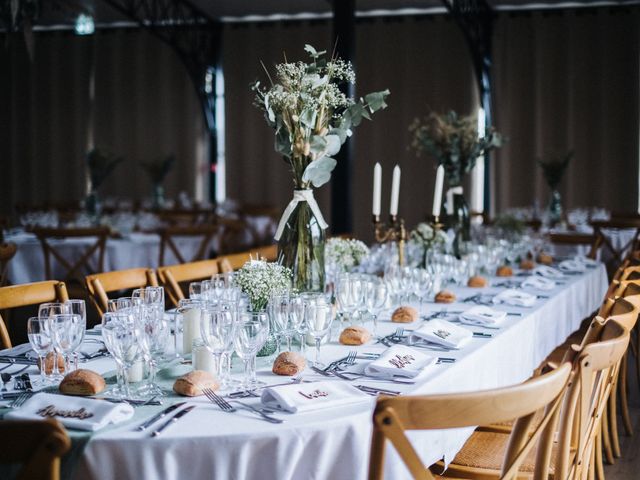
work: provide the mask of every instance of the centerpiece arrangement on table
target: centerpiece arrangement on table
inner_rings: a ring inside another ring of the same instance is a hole
[[[303,291],[321,291],[324,287],[324,248],[326,223],[313,195],[313,188],[317,188],[328,182],[337,163],[333,157],[338,153],[342,145],[364,118],[371,119],[371,114],[386,107],[387,90],[371,93],[357,99],[349,97],[341,91],[340,85],[346,83],[355,84],[355,74],[352,65],[335,56],[327,60],[325,51],[319,51],[307,44],[304,49],[310,56],[310,62],[285,62],[275,66],[275,80],[264,67],[271,85],[264,87],[258,81],[253,86],[257,107],[264,111],[267,124],[275,130],[275,150],[283,156],[293,175],[294,196],[284,211],[275,235],[279,249],[279,262],[293,271],[293,287]]]
[[[493,149],[503,145],[503,137],[491,127],[485,128],[479,128],[476,116],[459,116],[454,110],[444,114],[432,112],[424,118],[416,118],[409,128],[413,135],[411,146],[419,155],[424,152],[432,155],[443,168],[447,180],[448,188],[446,196],[446,207],[445,226],[456,230],[457,237],[465,241],[470,240],[470,219],[468,207],[464,197],[462,183],[465,175],[472,171],[476,164],[478,158],[485,155]],[[433,215],[439,215],[438,211]]]
[[[544,178],[551,191],[551,197],[548,208],[548,219],[551,226],[554,226],[562,220],[562,211],[561,196],[559,190],[560,183],[565,172],[573,155],[573,151],[570,151],[564,155],[558,155],[545,160],[537,160],[542,170]]]

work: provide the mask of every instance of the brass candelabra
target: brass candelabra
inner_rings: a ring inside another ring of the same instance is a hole
[[[376,242],[381,243],[394,242],[398,242],[399,260],[400,267],[405,264],[405,254],[404,250],[407,237],[407,233],[404,224],[404,220],[396,215],[390,215],[389,224],[381,222],[379,215],[373,215],[373,222],[375,238]]]

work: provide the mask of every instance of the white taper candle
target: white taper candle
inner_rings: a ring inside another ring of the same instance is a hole
[[[401,171],[399,166],[397,165],[393,168],[392,188],[391,192],[390,213],[391,216],[396,216],[398,212],[400,181]]]
[[[442,202],[442,198],[444,178],[444,169],[443,165],[439,165],[437,169],[435,184],[434,197],[433,201],[432,214],[435,218],[436,217],[440,216]]]
[[[381,178],[382,172],[380,163],[376,163],[374,167],[373,193],[373,203],[372,212],[374,216],[379,216],[381,212]]]

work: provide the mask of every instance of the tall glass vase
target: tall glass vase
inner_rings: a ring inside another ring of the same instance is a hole
[[[293,273],[293,288],[299,291],[323,291],[325,284],[324,253],[325,243],[325,233],[307,201],[300,201],[289,217],[284,227],[283,232],[278,242],[278,262],[291,269]]]
[[[553,226],[561,222],[562,216],[562,211],[561,194],[555,187],[552,191],[551,197],[548,209],[550,226]]]
[[[154,209],[162,209],[165,204],[164,189],[161,183],[155,183],[153,186],[153,202],[152,204]]]
[[[450,207],[450,212],[446,217],[447,221],[446,224],[447,228],[454,229],[455,235],[453,246],[454,253],[457,257],[461,257],[461,250],[463,243],[471,240],[470,230],[471,226],[469,208],[463,193],[462,187],[452,187],[453,192],[450,200],[454,206]]]

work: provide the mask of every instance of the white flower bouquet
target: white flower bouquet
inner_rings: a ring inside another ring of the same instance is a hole
[[[347,271],[354,267],[359,266],[362,261],[369,253],[369,248],[362,241],[354,239],[332,238],[327,241],[325,249],[325,258],[327,263],[336,266],[338,270]]]
[[[421,253],[421,257],[420,261],[423,267],[425,265],[427,253],[435,247],[441,247],[446,245],[448,240],[447,235],[444,230],[434,230],[430,224],[423,222],[417,225],[415,229],[411,231],[409,239],[410,246]]]
[[[270,298],[275,295],[284,293],[291,289],[291,283],[292,273],[290,269],[279,264],[253,260],[248,262],[239,270],[234,275],[234,284],[238,286],[249,298],[252,310],[256,311],[260,311],[265,309]]]

